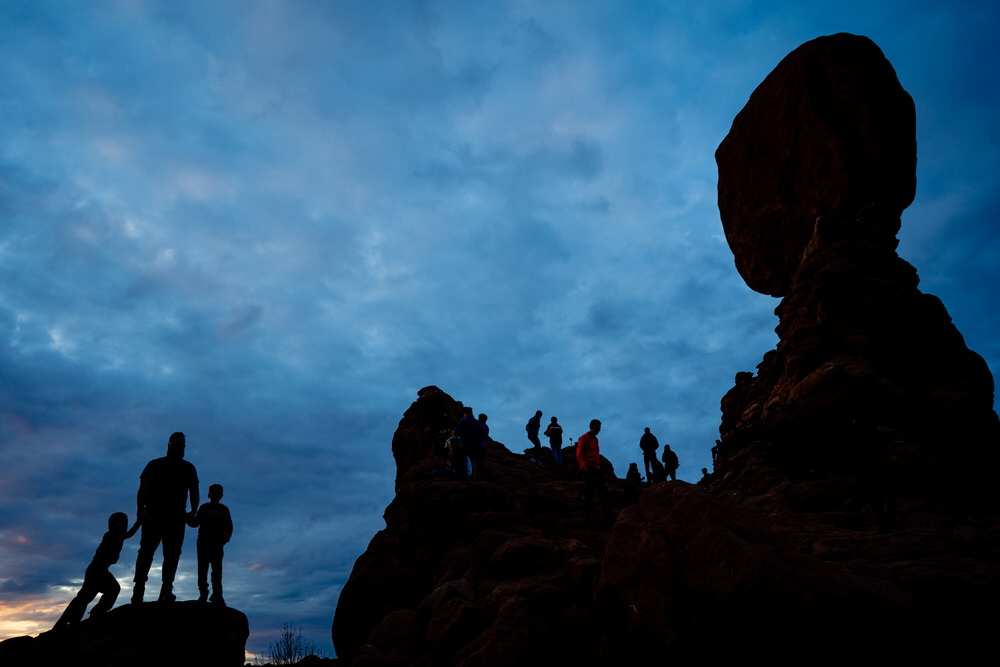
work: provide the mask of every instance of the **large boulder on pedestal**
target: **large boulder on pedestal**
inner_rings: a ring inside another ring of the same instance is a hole
[[[876,203],[890,211],[889,224],[914,200],[916,177],[915,111],[913,101],[900,84],[893,68],[873,41],[861,36],[838,34],[809,41],[786,56],[753,93],[715,154],[719,170],[718,197],[723,227],[740,274],[752,289],[775,297],[786,294],[818,217],[851,218],[864,206]]]

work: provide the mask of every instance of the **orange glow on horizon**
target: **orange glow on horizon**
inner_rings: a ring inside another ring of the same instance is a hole
[[[0,641],[15,637],[28,635],[35,636],[42,632],[50,630],[58,619],[75,592],[61,591],[55,590],[54,593],[62,595],[40,598],[23,598],[13,602],[4,601],[0,606]]]

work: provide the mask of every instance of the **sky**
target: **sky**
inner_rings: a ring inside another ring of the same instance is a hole
[[[221,482],[236,528],[223,562],[226,600],[250,618],[249,652],[262,652],[287,622],[332,657],[329,632],[339,592],[393,497],[392,432],[421,387],[432,384],[489,417],[492,437],[518,452],[528,446],[523,425],[536,410],[557,418],[573,439],[600,418],[602,452],[623,477],[645,426],[680,454],[679,478],[697,482],[718,432],[720,398],[776,344],[776,299],[749,291],[737,273],[718,218],[714,152],[754,88],[790,50],[817,36],[845,31],[870,36],[882,49],[917,106],[917,199],[903,214],[899,254],[917,268],[923,291],[940,296],[969,345],[999,371],[1000,267],[1000,40],[1000,5],[994,2],[672,0],[316,1],[0,1],[0,639],[47,630],[75,593],[112,512],[134,513],[138,477],[147,461],[164,455],[169,434],[183,430],[206,499],[209,483]],[[189,530],[175,590],[181,599],[196,598],[194,532]],[[139,538],[131,539],[113,569],[128,601]],[[158,553],[147,598],[155,595]]]

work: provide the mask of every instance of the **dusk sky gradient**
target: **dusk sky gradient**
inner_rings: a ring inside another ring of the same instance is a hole
[[[971,348],[1000,370],[1000,150],[1000,2],[818,1],[813,2],[568,0],[472,2],[408,1],[0,1],[0,639],[48,630],[75,593],[112,512],[134,513],[139,474],[148,460],[165,455],[169,433],[183,430],[205,502],[209,483],[222,482],[236,528],[225,558],[226,600],[250,619],[249,651],[261,651],[287,621],[332,655],[329,632],[339,592],[393,497],[392,433],[419,389],[432,383],[490,418],[491,435],[516,452],[527,447],[523,425],[536,409],[557,417],[574,440],[599,417],[602,450],[623,477],[645,426],[679,452],[679,478],[696,482],[718,432],[721,396],[776,343],[776,299],[750,291],[737,273],[718,218],[714,152],[752,91],[788,52],[809,39],[842,31],[869,36],[880,46],[917,106],[917,199],[903,214],[899,254],[919,271],[921,290],[940,297]],[[188,531],[176,589],[180,599],[196,598],[194,531]],[[135,537],[113,569],[128,602],[138,541]],[[158,552],[146,599],[158,591]]]

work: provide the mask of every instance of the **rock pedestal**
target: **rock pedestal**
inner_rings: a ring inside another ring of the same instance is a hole
[[[0,643],[0,664],[7,666],[58,667],[201,667],[243,667],[245,659],[245,644],[250,632],[246,616],[238,610],[216,605],[188,601],[171,603],[147,603],[121,606],[96,619],[85,619],[79,623],[43,633],[37,637],[18,637]]]

